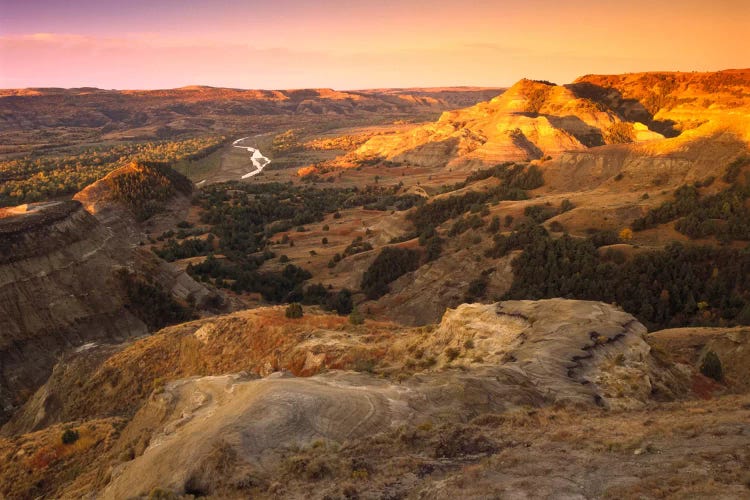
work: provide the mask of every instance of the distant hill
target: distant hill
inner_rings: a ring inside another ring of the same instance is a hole
[[[502,161],[533,160],[567,151],[614,143],[655,139],[662,136],[641,123],[623,124],[624,120],[616,111],[590,99],[578,96],[569,88],[539,81],[521,80],[500,96],[468,108],[444,113],[437,122],[418,127],[400,134],[375,138],[363,145],[356,153],[361,157],[382,157],[391,161],[429,166],[489,164]]]
[[[112,172],[100,180],[90,185],[76,195],[76,199],[85,203],[90,211],[96,213],[100,211],[100,206],[115,203],[122,205],[134,214],[136,220],[143,221],[161,210],[168,201],[178,195],[189,196],[192,190],[192,183],[185,177],[172,169],[168,165],[154,162],[134,162]]]
[[[549,82],[521,80],[501,95],[470,107],[445,113],[435,122],[413,127],[400,133],[375,137],[366,142],[353,154],[338,162],[343,166],[383,160],[398,164],[428,167],[472,170],[505,161],[542,160],[579,152],[601,156],[621,155],[650,156],[684,154],[698,162],[717,160],[723,164],[742,152],[750,142],[750,70],[729,70],[713,73],[644,73],[609,76],[587,75],[568,85],[556,85]],[[723,135],[723,140],[710,140],[710,152],[704,149],[705,139]],[[711,175],[706,168],[698,166],[697,176]]]
[[[620,75],[585,75],[567,87],[580,96],[590,98],[614,110],[626,120],[643,122],[667,136],[673,136],[729,113],[738,114],[732,110],[747,110],[750,105],[750,69],[740,69],[705,73],[663,72],[633,73]]]
[[[0,133],[63,128],[95,129],[102,134],[110,134],[115,138],[141,138],[168,137],[177,133],[221,131],[244,125],[248,119],[258,120],[260,116],[295,116],[412,115],[416,113],[437,112],[473,104],[497,95],[503,89],[471,88],[364,90],[360,91],[339,91],[327,89],[265,90],[248,90],[199,86],[189,86],[176,89],[154,90],[106,90],[94,88],[77,88],[73,89],[45,88],[0,90]]]

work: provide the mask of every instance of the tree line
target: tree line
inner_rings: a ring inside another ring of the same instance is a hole
[[[604,301],[617,304],[651,328],[675,327],[694,325],[719,325],[750,324],[750,251],[673,243],[665,249],[640,253],[628,259],[614,251],[600,253],[592,238],[576,238],[566,235],[556,239],[551,237],[542,226],[522,228],[507,237],[507,247],[523,249],[522,253],[513,261],[514,281],[505,299],[536,299],[558,297]]]

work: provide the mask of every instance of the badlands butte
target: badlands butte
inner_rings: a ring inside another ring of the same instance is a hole
[[[88,89],[19,89],[0,92],[0,329],[0,498],[750,498],[750,69],[711,73],[647,73],[582,77],[568,85],[524,79],[507,89],[447,88],[443,89],[248,91],[199,87],[147,92]],[[270,160],[257,175],[249,150],[232,146],[237,139]]]

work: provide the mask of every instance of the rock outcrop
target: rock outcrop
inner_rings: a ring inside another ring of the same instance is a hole
[[[0,383],[1,421],[6,419],[11,409],[20,403],[47,379],[53,366],[61,352],[89,342],[121,340],[146,333],[146,326],[123,307],[123,298],[114,276],[114,269],[126,267],[132,258],[129,246],[101,224],[76,201],[29,205],[28,210],[16,209],[6,210],[0,224],[0,361],[2,368]]]
[[[545,164],[545,180],[557,191],[578,191],[601,187],[611,190],[647,191],[674,187],[723,175],[723,167],[750,150],[750,100],[747,96],[750,80],[750,70],[730,70],[711,73],[639,73],[623,75],[586,75],[567,87],[575,94],[614,111],[626,120],[642,122],[667,137],[660,140],[566,152],[552,162]],[[643,131],[643,126],[636,126],[635,131],[639,136]]]
[[[354,153],[339,160],[342,166],[356,165],[358,160],[380,159],[409,165],[456,170],[482,168],[506,161],[522,161],[553,157],[543,163],[547,187],[560,192],[587,191],[597,188],[621,192],[659,190],[722,175],[721,167],[750,151],[750,102],[746,91],[750,86],[750,70],[730,70],[712,73],[639,73],[623,75],[587,75],[568,85],[559,86],[543,82],[522,80],[498,97],[465,109],[443,113],[438,121],[395,134],[372,137]]]
[[[357,156],[363,158],[377,157],[396,162],[431,167],[458,167],[490,165],[504,161],[518,161],[531,160],[572,150],[580,150],[621,140],[612,133],[619,126],[624,126],[631,135],[630,140],[649,140],[661,138],[660,134],[650,131],[643,123],[625,124],[616,112],[587,98],[576,96],[569,88],[544,82],[522,80],[498,97],[465,109],[443,113],[438,121],[395,135],[373,137],[356,151]]]
[[[484,249],[478,245],[467,248],[460,248],[450,253],[446,252],[438,258],[399,278],[389,285],[390,292],[377,301],[361,304],[360,308],[370,308],[374,313],[386,315],[404,325],[417,326],[439,322],[449,307],[456,307],[464,302],[468,290],[473,279],[480,275],[479,271],[488,269],[492,271],[486,276],[487,282],[485,292],[485,297],[502,297],[510,288],[513,280],[512,261],[517,255],[516,251],[496,262],[480,260]]]
[[[169,218],[171,203],[188,203],[189,181],[164,166],[130,165],[114,172],[77,195],[79,200],[25,205],[0,210],[0,422],[7,420],[13,408],[24,402],[38,387],[45,383],[60,355],[90,342],[118,342],[147,333],[147,326],[127,309],[127,298],[119,272],[149,277],[149,282],[168,291],[179,300],[200,303],[211,293],[174,265],[165,262],[138,246],[144,235],[131,205],[138,204],[132,197],[144,194],[141,207],[164,207],[162,216]],[[127,182],[118,183],[133,191],[115,191],[116,181],[125,177]]]
[[[750,327],[719,328],[703,327],[693,327],[662,330],[651,333],[647,336],[647,341],[657,349],[670,353],[675,360],[699,370],[709,352],[713,352],[718,358],[722,368],[722,381],[729,390],[737,392],[747,392],[750,387]]]
[[[117,464],[102,495],[106,498],[145,494],[158,487],[180,492],[198,491],[195,486],[210,467],[217,449],[224,449],[239,466],[233,473],[246,474],[248,469],[276,467],[286,450],[318,440],[349,442],[423,420],[461,422],[482,414],[498,414],[524,407],[556,404],[584,408],[641,408],[655,398],[679,398],[686,390],[685,374],[653,357],[644,338],[645,328],[629,315],[607,304],[554,299],[541,301],[512,301],[489,305],[468,304],[447,312],[436,329],[414,329],[375,335],[362,342],[359,329],[348,334],[340,328],[319,329],[277,356],[310,354],[319,359],[319,372],[325,369],[330,353],[340,353],[345,346],[359,344],[369,351],[374,369],[393,373],[397,361],[408,376],[399,382],[338,369],[303,378],[280,372],[261,378],[248,372],[232,375],[205,375],[217,371],[198,367],[203,374],[168,382],[151,394],[126,428],[114,450],[121,454],[134,450],[135,458]],[[191,335],[198,344],[196,355],[221,347],[213,344],[234,336],[221,333],[230,323],[212,320],[183,326],[181,335]],[[135,366],[145,361],[138,343],[113,355],[105,364],[114,369],[114,359],[127,360]],[[427,362],[411,373],[408,357],[417,355]],[[251,335],[261,341],[265,334],[256,322]],[[176,339],[167,337],[161,342],[164,347],[173,344]],[[224,344],[224,358],[232,348]]]

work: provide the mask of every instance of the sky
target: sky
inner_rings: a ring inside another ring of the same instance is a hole
[[[126,89],[171,88],[190,85],[272,89],[327,87],[343,90],[390,87],[420,87],[466,85],[503,87],[525,77],[567,83],[584,74],[653,71],[705,71],[750,67],[750,0],[493,0],[368,0],[0,0],[0,88],[49,87],[92,87]]]

